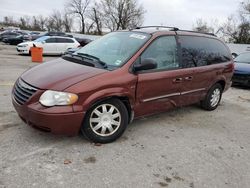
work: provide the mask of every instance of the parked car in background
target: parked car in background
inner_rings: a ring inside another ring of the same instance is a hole
[[[20,34],[15,32],[9,31],[5,31],[1,33],[0,34],[0,40],[1,42],[4,38],[15,37],[20,35]]]
[[[233,81],[233,85],[237,85],[248,86],[250,87],[250,52],[246,52],[237,56],[234,60],[235,64],[235,68],[234,73],[232,80]]]
[[[15,83],[12,94],[12,102],[18,114],[25,122],[31,126],[57,134],[76,135],[81,132],[94,142],[103,143],[112,142],[121,136],[130,122],[135,118],[143,117],[165,111],[173,108],[197,103],[201,103],[202,108],[210,111],[216,109],[220,102],[222,94],[230,87],[234,67],[231,53],[224,43],[215,36],[194,32],[183,31],[176,28],[166,28],[160,27],[148,29],[140,28],[127,31],[121,31],[110,33],[94,41],[72,54],[65,55],[61,58],[34,67],[22,74]]]
[[[239,55],[236,53],[232,53],[233,60],[234,59]]]
[[[55,55],[64,54],[66,50],[70,49],[71,48],[76,48],[81,45],[73,38],[66,37],[52,36],[45,36],[40,38],[39,38],[34,41],[30,41],[24,42],[18,45],[17,46],[17,50],[19,54],[30,54],[30,48],[34,46],[43,48],[43,54],[53,54]]]
[[[77,48],[71,48],[66,51],[65,50],[65,55],[68,54],[72,54],[76,52],[77,51],[83,47],[79,47]]]
[[[66,54],[73,54],[74,53],[86,45],[93,41],[93,40],[85,38],[74,38],[80,43],[80,47],[76,48],[72,48],[67,50],[65,53]]]
[[[20,35],[27,35],[28,33],[24,31],[20,30],[16,30],[11,32],[14,32]]]
[[[63,32],[58,32],[53,31],[49,32],[42,33],[39,35],[34,35],[32,36],[32,40],[35,40],[43,36],[60,36],[73,38],[73,36],[65,33]]]
[[[24,40],[28,40],[26,41],[31,40],[29,41],[34,40],[35,37],[41,34],[39,33],[41,32],[31,32],[26,35],[24,35]]]
[[[13,36],[6,38],[5,37],[2,41],[7,44],[14,45],[16,45],[23,42],[24,40],[24,36],[23,35],[19,35],[17,36]]]
[[[82,47],[93,41],[93,40],[85,38],[80,38],[76,37],[75,39],[79,42]]]

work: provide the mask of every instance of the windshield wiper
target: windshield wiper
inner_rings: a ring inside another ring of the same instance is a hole
[[[97,60],[94,62],[98,62],[103,68],[107,68],[108,67],[106,63],[102,61],[97,57],[86,53],[79,53],[81,52],[77,53],[77,55],[83,56],[88,57],[86,58],[93,60]]]
[[[95,67],[95,64],[91,62],[92,63],[83,60],[83,57],[78,55],[75,55],[74,56],[71,54],[65,54],[67,55],[63,55],[62,58],[68,61],[74,62],[80,64],[87,65],[85,66]],[[76,56],[77,57],[73,57],[75,56]],[[75,58],[78,57],[80,58]]]

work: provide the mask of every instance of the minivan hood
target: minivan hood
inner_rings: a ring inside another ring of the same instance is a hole
[[[239,74],[250,74],[250,64],[246,63],[242,63],[238,62],[236,63],[235,64],[235,68],[234,73]]]
[[[31,85],[41,89],[48,89],[52,90],[61,91],[67,88],[72,85],[77,83],[81,81],[103,73],[108,71],[107,70],[91,67],[67,61],[61,58],[58,59],[54,60],[53,60],[34,67],[28,70],[21,75],[21,78],[26,82]]]

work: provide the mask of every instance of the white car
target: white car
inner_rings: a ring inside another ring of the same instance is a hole
[[[43,48],[43,54],[57,55],[58,54],[64,54],[65,51],[71,48],[76,48],[80,46],[80,44],[73,38],[57,36],[43,36],[33,41],[29,41],[21,43],[17,45],[17,50],[19,54],[31,54],[30,49],[30,48],[34,46]]]

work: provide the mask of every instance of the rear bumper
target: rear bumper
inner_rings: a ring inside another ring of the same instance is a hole
[[[13,105],[21,119],[28,125],[38,129],[56,134],[72,136],[74,136],[78,134],[80,130],[84,116],[84,112],[73,112],[61,113],[63,112],[57,113],[45,113],[33,108],[32,107],[40,105],[42,107],[40,104],[32,105],[20,105],[16,102],[14,98],[12,98],[12,101]]]

